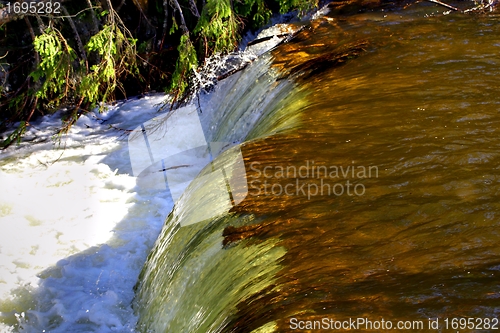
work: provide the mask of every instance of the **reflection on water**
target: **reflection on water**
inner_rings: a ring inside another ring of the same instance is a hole
[[[249,196],[225,217],[190,229],[165,230],[144,269],[138,296],[142,327],[165,333],[174,330],[196,332],[255,332],[290,331],[291,320],[345,319],[363,317],[373,320],[423,320],[428,330],[428,318],[497,317],[500,311],[500,233],[499,174],[500,122],[498,84],[500,69],[500,24],[498,16],[473,17],[460,14],[426,18],[415,8],[400,17],[381,13],[361,14],[339,19],[325,18],[315,22],[294,40],[274,51],[274,65],[282,74],[276,80],[294,80],[300,84],[301,109],[287,108],[294,100],[283,104],[281,109],[300,114],[301,124],[283,133],[254,138],[241,145],[249,184]],[[170,288],[210,293],[194,301]],[[191,303],[189,310],[161,315],[162,307],[172,310]],[[186,209],[197,209],[194,201]],[[224,310],[217,305],[223,298]]]

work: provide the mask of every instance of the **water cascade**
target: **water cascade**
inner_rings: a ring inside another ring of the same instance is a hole
[[[499,191],[500,99],[498,94],[500,17],[494,14],[443,12],[444,8],[429,2],[398,9],[384,7],[361,12],[337,2],[330,15],[295,25],[302,30],[290,41],[278,46],[182,108],[158,114],[158,95],[119,103],[102,114],[83,115],[67,137],[64,149],[54,150],[51,135],[56,117],[47,117],[30,127],[26,143],[0,154],[0,180],[9,190],[0,192],[1,264],[0,291],[1,331],[16,332],[284,332],[305,329],[345,329],[344,324],[354,321],[362,331],[403,330],[464,331],[460,318],[473,318],[475,330],[497,330],[500,305]],[[466,2],[452,4],[462,9]]]
[[[437,317],[439,329],[451,329],[451,318],[474,317],[491,328],[499,310],[499,205],[497,201],[500,124],[497,78],[500,70],[499,17],[494,15],[475,17],[457,13],[441,15],[433,4],[415,4],[407,10],[395,13],[382,10],[338,17],[331,15],[310,23],[296,38],[272,51],[270,60],[254,64],[233,81],[220,87],[223,97],[216,97],[213,108],[218,118],[212,124],[213,141],[230,141],[236,145],[217,156],[187,188],[169,217],[140,275],[134,307],[139,316],[138,330],[145,332],[282,332],[314,325],[331,325],[358,318],[366,331],[381,331],[381,321],[396,328],[400,324],[427,330]],[[243,199],[219,215],[202,218],[211,205],[222,204],[214,194],[224,184],[205,177],[214,170],[229,167],[237,154],[242,154],[245,168],[229,175],[245,186]],[[270,104],[255,106],[254,102],[272,100]],[[182,223],[195,215],[197,223]],[[245,125],[258,112],[258,120]],[[255,77],[256,70],[266,74]],[[281,88],[286,81],[290,88]]]

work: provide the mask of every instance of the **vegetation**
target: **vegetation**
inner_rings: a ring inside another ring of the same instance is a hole
[[[236,47],[239,37],[244,30],[258,27],[267,22],[273,13],[283,13],[295,10],[304,11],[318,5],[316,0],[134,0],[130,3],[122,0],[62,0],[59,12],[25,13],[21,16],[22,6],[16,7],[19,12],[12,12],[12,6],[0,8],[0,132],[9,123],[20,122],[19,128],[3,142],[4,146],[16,141],[24,132],[34,115],[44,115],[64,106],[69,110],[65,119],[66,129],[86,110],[107,101],[154,90],[172,92],[176,98],[181,98],[189,86],[191,74],[205,58],[215,53],[232,51]],[[53,0],[37,0],[46,3]]]

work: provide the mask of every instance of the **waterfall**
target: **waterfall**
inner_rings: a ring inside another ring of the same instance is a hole
[[[242,147],[249,142],[273,135],[279,135],[297,128],[303,115],[301,110],[309,93],[290,80],[281,80],[279,70],[271,66],[271,54],[266,54],[242,71],[219,83],[212,93],[200,96],[201,103],[200,118],[208,142],[223,143],[224,150],[215,157],[188,186],[170,214],[142,273],[137,294],[140,321],[138,325],[144,331],[168,332],[172,331],[211,332],[220,331],[235,312],[237,302],[273,284],[273,277],[280,268],[279,260],[286,250],[275,241],[253,244],[244,242],[235,246],[223,247],[223,234],[226,226],[241,227],[254,223],[259,219],[251,214],[240,215],[232,212],[232,208],[249,196]],[[217,170],[224,170],[230,186],[225,183],[224,178],[215,176]],[[227,199],[227,191],[231,194],[232,202]]]
[[[493,248],[498,241],[498,206],[491,183],[498,180],[492,171],[499,156],[495,147],[498,143],[498,99],[494,91],[499,61],[493,55],[498,50],[496,17],[482,18],[473,24],[467,16],[434,15],[426,5],[408,10],[403,18],[382,12],[362,13],[338,19],[330,17],[314,21],[294,39],[220,85],[211,99],[202,110],[206,141],[232,143],[209,163],[185,190],[170,213],[138,279],[134,307],[139,317],[139,332],[279,332],[297,329],[341,329],[347,326],[365,330],[451,328],[451,318],[472,316],[484,318],[490,325],[499,313],[491,297],[498,297],[498,250]],[[220,177],[212,176],[218,170],[225,170]]]
[[[408,9],[390,11],[386,8],[363,12],[342,3],[332,4],[335,14],[307,22],[295,38],[258,57],[252,63],[177,110],[158,112],[163,95],[118,102],[103,113],[86,113],[76,123],[61,147],[51,141],[59,115],[45,117],[28,128],[26,142],[0,153],[0,182],[8,188],[0,194],[0,269],[9,273],[0,277],[0,319],[8,332],[251,332],[256,333],[322,329],[379,331],[388,330],[464,330],[474,323],[475,331],[497,328],[500,268],[498,182],[500,103],[498,92],[500,26],[497,14],[479,16],[438,12],[444,9],[428,2],[412,4]]]

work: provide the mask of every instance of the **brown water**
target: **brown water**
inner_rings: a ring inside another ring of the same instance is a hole
[[[292,322],[329,319],[341,321],[363,317],[372,321],[391,320],[395,332],[397,321],[421,321],[423,328],[408,331],[451,332],[480,331],[497,331],[500,324],[486,326],[484,320],[475,320],[475,325],[451,327],[452,318],[497,318],[500,313],[500,112],[500,17],[493,15],[471,15],[459,14],[424,16],[439,9],[418,4],[400,13],[373,12],[340,18],[327,17],[313,23],[294,40],[275,50],[273,66],[279,70],[278,80],[294,80],[299,86],[301,108],[288,110],[300,113],[300,123],[287,131],[245,142],[242,146],[250,195],[229,214],[211,223],[208,227],[164,233],[145,268],[138,306],[144,328],[198,332],[292,332]],[[199,284],[183,285],[186,289],[195,288],[209,301],[167,297],[155,302],[178,284],[172,282],[186,267],[188,258],[206,234],[215,235],[211,242],[220,246],[220,261],[233,268],[220,271],[187,269]],[[168,303],[186,301],[190,306],[155,326],[158,309]],[[198,315],[210,314],[224,318],[193,321],[192,307],[201,309]],[[211,308],[224,298],[232,298],[216,315]],[[174,251],[175,236],[190,242]],[[439,329],[429,328],[429,318],[439,318]],[[179,264],[166,275],[161,269],[174,263]],[[363,326],[360,331],[387,331]],[[247,283],[235,283],[243,275],[248,276]],[[217,279],[230,281],[220,287]],[[258,271],[248,271],[248,264]]]

